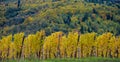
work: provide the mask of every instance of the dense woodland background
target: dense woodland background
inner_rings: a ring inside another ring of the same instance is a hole
[[[82,33],[95,32],[99,34],[101,34],[105,32],[110,32],[114,34],[115,35],[119,35],[120,33],[120,9],[119,0],[98,0],[34,0],[36,1],[30,0],[20,0],[19,4],[19,8],[18,6],[18,2],[19,0],[0,0],[0,37],[3,36],[20,32],[25,32],[25,34],[26,36],[31,33],[36,33],[37,31],[44,30],[46,31],[46,35],[50,35],[51,33],[59,31],[64,31],[62,32],[67,33],[71,31],[76,30]]]

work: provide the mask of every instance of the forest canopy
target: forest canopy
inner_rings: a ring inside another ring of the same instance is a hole
[[[94,1],[92,2],[88,1],[90,2],[79,0],[69,0],[71,1],[63,0],[50,0],[35,0],[37,1],[30,0],[26,1],[22,0],[20,0],[21,2],[21,3],[14,0],[10,0],[8,1],[6,0],[6,1],[0,4],[0,25],[0,36],[4,36],[8,35],[12,33],[13,34],[20,32],[24,32],[26,36],[29,34],[34,33],[40,30],[44,30],[46,31],[46,35],[49,35],[54,32],[61,31],[65,33],[69,33],[67,32],[76,30],[82,33],[86,33],[95,32],[99,34],[101,34],[105,32],[110,32],[114,34],[115,35],[119,35],[120,33],[120,12],[120,7],[119,3],[111,3],[111,0],[109,1],[105,1],[109,3],[95,3]],[[19,3],[20,7],[21,8],[18,8],[17,3]]]

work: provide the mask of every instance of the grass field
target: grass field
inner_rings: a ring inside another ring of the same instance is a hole
[[[45,60],[33,59],[26,59],[12,60],[8,60],[0,61],[1,62],[120,62],[120,59],[116,58],[100,58],[90,57],[92,58],[88,58],[74,59],[70,58],[64,59],[49,59]]]

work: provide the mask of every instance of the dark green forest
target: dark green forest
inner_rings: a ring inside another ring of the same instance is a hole
[[[106,32],[110,32],[114,34],[115,35],[120,35],[120,5],[119,0],[81,0],[0,0],[0,37],[3,36],[5,36],[11,34],[15,34],[20,32],[24,32],[26,36],[29,34],[36,33],[37,31],[44,30],[46,31],[46,35],[50,35],[51,33],[61,31],[67,34],[68,32],[73,31],[78,31],[82,33],[86,33],[95,32],[99,34],[105,33]]]

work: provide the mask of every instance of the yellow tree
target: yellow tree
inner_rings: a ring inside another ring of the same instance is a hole
[[[45,33],[43,32],[45,31],[41,31],[39,32],[35,33],[37,34],[33,34],[27,35],[29,36],[25,38],[24,43],[24,54],[26,58],[31,57],[29,56],[37,57],[41,57],[41,54],[40,56],[42,49],[43,41]]]
[[[7,36],[3,37],[2,36],[1,43],[1,58],[5,59],[8,58],[9,54],[10,43],[12,42],[12,35]]]
[[[29,56],[35,51],[33,45],[31,44],[34,44],[35,40],[34,42],[35,35],[31,34],[29,35],[27,35],[29,36],[25,38],[24,43],[24,54],[25,58],[31,57]]]
[[[67,37],[67,42],[66,40],[67,44],[66,44],[67,46],[66,51],[67,49],[66,54],[67,52],[67,57],[71,58],[74,57],[75,57],[77,47],[78,37],[78,33],[76,32],[69,32],[68,36]]]
[[[45,32],[46,31],[42,30],[41,31],[36,33],[35,36],[35,45],[34,43],[35,49],[35,53],[38,55],[36,56],[42,59],[43,57],[43,44],[45,36]]]
[[[63,37],[62,35],[61,46],[60,45],[61,56],[62,58],[66,58],[67,56],[67,49],[69,46],[67,42],[69,42],[66,40],[68,40],[66,35],[64,35]]]
[[[24,38],[24,33],[18,33],[14,35],[14,50],[15,56],[16,58],[20,58],[21,57],[22,49]]]
[[[51,45],[51,41],[50,43],[51,37],[50,38],[49,36],[45,38],[43,46],[43,52],[44,50],[43,55],[44,56],[43,59],[47,59],[49,54],[50,57]]]
[[[120,35],[117,39],[117,46],[118,54],[118,58],[120,58]]]
[[[109,45],[109,51],[111,56],[114,57],[118,57],[118,43],[119,45],[118,41],[119,43],[118,39],[118,37],[117,39],[114,35],[110,40]]]
[[[15,58],[16,60],[16,55],[14,42],[12,42],[10,43],[9,54],[9,59],[11,59]]]
[[[107,57],[113,57],[113,58],[117,57],[118,58],[119,57],[120,49],[120,37],[118,36],[119,37],[112,36],[110,39],[109,43],[108,44],[108,48],[109,48],[108,52],[109,52],[107,55]]]
[[[47,37],[45,39],[43,47],[44,47],[44,53],[45,57],[43,58],[51,58],[60,57],[60,44],[61,40],[62,32],[56,32]]]
[[[96,52],[97,56],[99,56],[102,57],[100,56],[106,57],[108,53],[109,45],[110,38],[112,37],[112,33],[108,33],[110,32],[106,33],[105,33],[97,37],[96,42]]]
[[[95,39],[96,33],[92,32],[94,33],[90,33],[82,34],[80,36],[80,40],[79,45],[81,52],[80,50],[81,54],[81,57],[85,57],[92,56],[90,55],[94,53],[92,53],[95,46],[94,47],[95,41]]]

